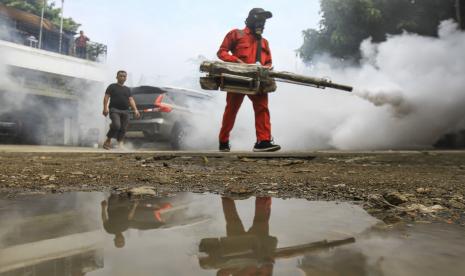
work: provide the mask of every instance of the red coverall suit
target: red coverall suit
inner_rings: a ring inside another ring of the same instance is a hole
[[[250,29],[246,27],[245,29],[241,30],[236,29],[229,32],[226,36],[217,54],[220,59],[227,62],[238,62],[239,59],[248,64],[254,64],[256,61],[257,43],[257,39]],[[268,106],[268,96],[266,93],[261,95],[247,95],[252,102],[255,114],[255,125],[257,141],[262,141],[271,140],[271,129],[270,116]],[[222,125],[219,136],[219,142],[224,143],[229,142],[229,137],[235,121],[237,113],[244,99],[245,94],[227,93],[226,105],[223,117]],[[267,40],[262,37],[261,65],[271,67],[272,63],[271,54]]]

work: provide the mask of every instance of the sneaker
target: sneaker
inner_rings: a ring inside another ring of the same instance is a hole
[[[222,152],[230,152],[230,146],[229,141],[227,142],[223,142],[225,143],[221,142],[219,144],[219,151]]]
[[[260,141],[256,143],[253,149],[254,152],[272,152],[280,150],[282,148],[278,145],[275,145],[275,144],[268,140],[264,141]]]

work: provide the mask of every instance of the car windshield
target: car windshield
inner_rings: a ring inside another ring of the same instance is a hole
[[[155,87],[151,86],[140,86],[138,87],[133,87],[131,90],[133,96],[136,103],[139,108],[149,108],[153,107],[155,101],[158,96],[162,94],[166,94],[162,102],[181,107],[192,109],[196,109],[201,108],[202,104],[210,98],[200,93],[198,95],[188,91],[184,89],[162,88]]]
[[[144,94],[133,94],[134,99],[138,106],[139,105],[153,105],[155,100],[161,93],[148,93]]]
[[[142,86],[140,87],[136,87],[131,89],[132,94],[136,103],[138,106],[149,107],[153,107],[154,103],[154,102],[158,96],[164,92],[160,89],[156,87]]]

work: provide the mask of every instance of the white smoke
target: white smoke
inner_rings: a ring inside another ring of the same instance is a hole
[[[2,94],[7,91],[17,91],[18,86],[17,82],[12,80],[10,71],[7,65],[11,59],[15,58],[9,51],[3,50],[0,53],[0,91],[3,91],[0,94],[0,99],[2,103],[0,110],[0,115],[11,111],[17,109],[20,105],[25,96],[25,93],[18,93],[6,95]],[[11,28],[11,24],[5,20],[0,17],[0,39],[9,41],[13,41],[17,40],[14,33],[10,32]]]
[[[408,103],[402,95],[404,93],[400,91],[387,91],[389,92],[379,91],[374,92],[366,90],[364,91],[355,91],[356,95],[367,100],[371,102],[376,106],[384,106],[386,105],[391,107],[394,117],[401,118],[409,114],[414,111],[413,106]]]
[[[388,38],[386,42],[375,44],[368,40],[364,41],[361,46],[364,58],[360,67],[340,69],[333,66],[325,59],[303,73],[318,76],[331,76],[333,81],[353,85],[356,90],[351,94],[333,90],[321,91],[309,88],[281,86],[270,107],[274,126],[274,133],[285,149],[318,149],[332,147],[339,149],[392,149],[430,147],[439,137],[448,132],[463,127],[465,115],[465,53],[465,33],[458,30],[457,25],[451,21],[444,21],[439,27],[439,38],[425,37],[406,33]]]

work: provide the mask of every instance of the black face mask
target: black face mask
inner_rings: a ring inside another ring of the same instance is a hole
[[[259,20],[261,21],[256,21],[254,24],[253,31],[255,35],[260,36],[262,35],[265,27],[265,20]]]
[[[259,15],[254,15],[252,16],[251,16],[246,19],[246,26],[251,29],[254,34],[258,37],[262,37],[261,36],[263,33],[265,25],[266,20],[267,19]]]
[[[260,20],[255,20],[251,22],[248,26],[250,28],[257,39],[258,40],[256,53],[256,57],[255,61],[258,63],[261,63],[262,44],[261,42],[262,38],[262,34],[264,30],[266,19],[258,19]]]

